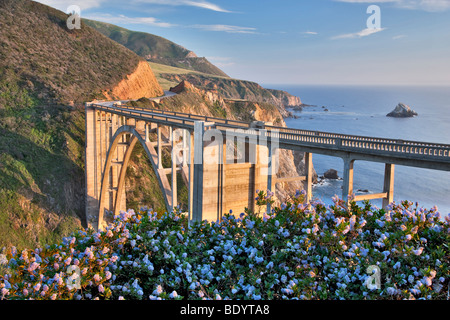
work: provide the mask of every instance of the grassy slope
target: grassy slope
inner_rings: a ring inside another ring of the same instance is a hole
[[[85,23],[91,26],[108,37],[135,52],[140,56],[144,57],[150,61],[163,64],[201,72],[214,75],[227,76],[224,72],[209,62],[206,58],[200,57],[191,57],[192,52],[183,47],[164,38],[148,33],[132,31],[127,29],[110,24],[102,22],[84,19]]]
[[[168,90],[172,87],[174,87],[179,84],[179,82],[168,79],[164,76],[168,74],[179,75],[194,75],[206,77],[220,81],[220,79],[227,79],[228,77],[207,74],[202,72],[176,67],[166,65],[153,62],[149,62],[150,65],[161,86],[162,86],[164,90]]]

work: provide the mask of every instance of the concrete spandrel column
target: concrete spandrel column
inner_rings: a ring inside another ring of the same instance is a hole
[[[145,128],[145,141],[146,143],[150,141],[149,136],[149,123],[146,122],[145,125],[144,130]]]
[[[162,161],[162,140],[161,127],[158,123],[157,128],[157,146],[158,164],[158,169],[162,169],[163,168]]]
[[[193,132],[189,132],[189,176],[188,180],[189,184],[188,191],[188,225],[192,224],[191,223],[191,220],[193,220],[194,204],[194,150],[194,134]]]
[[[188,144],[189,134],[188,130],[183,130],[183,167],[187,166],[188,164],[188,153],[189,155]]]

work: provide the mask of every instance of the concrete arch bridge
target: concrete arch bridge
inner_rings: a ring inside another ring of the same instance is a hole
[[[312,154],[316,153],[343,158],[344,164],[343,200],[353,196],[353,164],[359,160],[385,163],[383,192],[379,193],[354,196],[356,201],[376,199],[383,199],[383,207],[393,201],[395,164],[439,170],[450,171],[450,145],[422,142],[338,134],[325,132],[293,129],[273,126],[263,122],[247,122],[176,112],[130,107],[120,102],[114,103],[86,103],[86,213],[87,225],[97,230],[105,227],[108,214],[114,215],[126,209],[125,182],[126,170],[133,150],[138,142],[142,145],[149,158],[163,192],[166,205],[170,209],[177,206],[177,174],[181,173],[184,182],[188,187],[188,211],[189,221],[216,220],[231,209],[235,212],[240,212],[246,207],[255,211],[255,190],[274,190],[275,183],[304,180],[307,193],[307,202],[312,196]],[[306,176],[277,178],[278,158],[278,149],[297,150],[305,153]],[[163,149],[167,149],[172,155],[171,167],[165,168],[162,161]],[[156,133],[156,139],[151,140],[151,133]]]

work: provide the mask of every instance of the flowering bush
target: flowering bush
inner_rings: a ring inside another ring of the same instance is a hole
[[[247,211],[236,217],[230,212],[223,217],[222,221],[209,223],[205,221],[188,226],[186,217],[178,211],[167,213],[158,218],[155,212],[148,210],[122,212],[104,231],[80,230],[58,244],[41,249],[17,251],[14,247],[1,255],[0,299],[270,299],[449,299],[449,268],[450,216],[442,220],[436,208],[425,210],[405,201],[401,205],[391,204],[387,211],[373,207],[367,202],[361,207],[353,203],[348,209],[343,201],[335,198],[334,205],[327,207],[319,201],[304,205],[304,192],[297,192],[291,201],[262,214]],[[257,205],[264,206],[273,202],[263,192],[258,192]]]

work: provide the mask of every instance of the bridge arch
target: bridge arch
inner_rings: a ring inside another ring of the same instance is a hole
[[[160,171],[156,168],[158,164],[154,162],[152,142],[146,141],[134,126],[126,125],[119,127],[112,138],[107,154],[105,163],[102,171],[103,173],[101,182],[99,206],[98,227],[101,228],[105,222],[105,211],[107,210],[111,212],[115,215],[119,214],[121,210],[126,210],[125,187],[126,172],[133,150],[138,142],[142,145],[149,159],[150,163],[157,178],[160,187],[163,192],[165,204],[168,209],[172,203],[172,190],[167,188],[168,183],[165,183],[167,179],[165,175],[160,175]],[[119,172],[117,179],[111,178],[111,170],[114,165],[119,165]],[[121,145],[126,147],[120,162],[115,157]],[[112,196],[107,195],[111,184],[111,180],[117,180],[113,184],[114,192]]]

